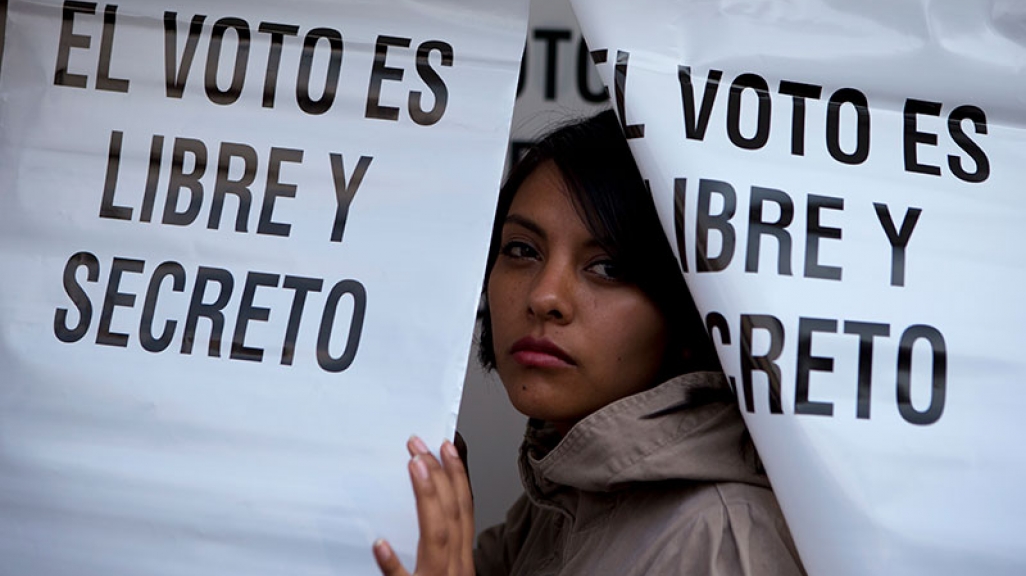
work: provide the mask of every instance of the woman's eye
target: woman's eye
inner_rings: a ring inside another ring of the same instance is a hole
[[[610,260],[603,260],[589,264],[588,269],[597,275],[608,280],[623,280],[623,274],[619,266]]]
[[[522,259],[535,258],[538,256],[538,252],[531,245],[521,241],[510,241],[503,245],[501,249],[501,254],[514,259]]]

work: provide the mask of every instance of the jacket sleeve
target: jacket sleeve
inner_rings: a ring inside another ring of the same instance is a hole
[[[666,563],[658,573],[710,576],[807,576],[785,521],[772,494],[767,501],[724,502],[719,506],[708,508],[689,519],[688,526],[681,528],[680,547]]]
[[[478,536],[474,556],[474,563],[477,576],[506,576],[510,573],[527,537],[532,521],[532,507],[526,495],[521,495],[507,512],[505,522],[482,531]]]

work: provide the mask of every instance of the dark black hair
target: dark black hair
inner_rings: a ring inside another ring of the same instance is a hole
[[[665,376],[700,370],[721,370],[715,351],[694,304],[657,216],[650,192],[636,165],[617,118],[610,109],[589,118],[564,125],[544,137],[513,165],[499,194],[484,282],[485,291],[500,248],[502,227],[517,191],[530,174],[545,162],[552,161],[560,171],[575,207],[586,226],[615,262],[624,279],[635,284],[653,300],[666,318],[670,329],[670,350],[681,350],[679,364],[667,367],[672,373]],[[487,298],[483,297],[481,316],[482,326],[479,353],[481,364],[488,369],[494,368],[495,357]]]

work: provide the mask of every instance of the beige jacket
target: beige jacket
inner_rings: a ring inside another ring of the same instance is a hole
[[[519,458],[525,493],[510,509],[505,523],[481,533],[474,557],[478,576],[632,576],[636,575],[783,576],[805,574],[767,478],[762,474],[738,410],[722,374],[697,373],[680,376],[650,390],[617,401],[580,421],[561,441],[556,433],[535,420],[529,423]]]

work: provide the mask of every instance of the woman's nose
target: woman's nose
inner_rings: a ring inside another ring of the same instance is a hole
[[[573,319],[574,309],[573,295],[576,276],[572,266],[549,260],[540,269],[534,280],[529,297],[529,312],[532,316],[542,319],[555,321],[562,324],[568,323]]]

